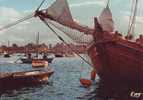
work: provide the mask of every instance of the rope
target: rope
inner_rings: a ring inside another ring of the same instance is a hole
[[[61,27],[60,29],[60,25],[56,24],[58,25],[54,25],[57,23],[53,23],[50,21],[49,20],[50,24],[51,24],[67,35],[69,37],[77,43],[80,43],[78,44],[82,43],[86,44],[91,42],[92,38],[93,39],[91,35],[87,34],[84,34],[84,33],[74,29],[70,28],[66,26],[61,25]]]
[[[138,1],[139,0],[135,0],[135,4],[134,9],[131,9],[131,10],[133,14],[133,15],[130,16],[129,24],[129,28],[127,36],[131,35],[131,31],[133,35],[134,32],[135,24],[137,11]],[[132,4],[132,8],[134,3],[134,1]]]
[[[3,30],[9,28],[20,23],[33,17],[34,17],[36,11],[37,11],[38,11],[43,4],[46,0],[43,0],[37,8],[36,10],[34,13],[30,14],[29,15],[18,20],[5,26],[1,28],[0,29],[1,32]]]
[[[16,25],[20,23],[33,17],[35,15],[33,13],[29,15],[14,22],[2,27],[1,29],[0,27],[0,31],[1,31],[5,29],[9,28]]]
[[[37,11],[39,11],[40,7],[44,4],[45,0],[43,0],[37,8],[36,12]]]
[[[63,38],[59,35],[57,33],[45,20],[46,19],[41,18],[42,20],[49,28],[59,39],[69,47],[72,51],[84,61],[90,66],[91,66],[93,65],[82,57],[82,56],[75,52],[73,50]]]

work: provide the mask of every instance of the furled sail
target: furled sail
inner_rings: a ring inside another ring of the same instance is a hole
[[[70,10],[68,5],[67,0],[56,0],[46,11],[47,14],[51,16],[52,16],[53,19],[57,22],[68,27],[79,30],[81,32],[86,32],[84,33],[93,32],[93,29],[91,29],[87,26],[85,26],[81,25],[73,20]]]
[[[88,43],[92,41],[93,39],[91,33],[95,30],[93,29],[92,29],[87,26],[85,26],[81,25],[73,20],[68,4],[66,0],[56,0],[50,7],[44,10],[41,10],[42,16],[40,14],[40,17],[44,18],[44,22],[45,20],[48,24],[49,23],[63,32],[68,36],[74,40],[75,40],[75,38],[77,43],[77,39],[79,44],[79,41],[82,42]]]
[[[112,18],[112,14],[108,5],[107,4],[106,8],[104,8],[100,16],[99,17],[99,22],[102,27],[104,31],[113,32],[114,30],[114,23]]]

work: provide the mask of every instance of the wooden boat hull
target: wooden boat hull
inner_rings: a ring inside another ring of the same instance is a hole
[[[143,83],[143,47],[135,48],[134,45],[136,45],[136,44],[126,41],[115,41],[110,43],[98,44],[100,45],[104,45],[104,56],[106,56],[106,57],[105,61],[95,50],[94,53],[95,54],[97,55],[92,55],[93,53],[89,52],[91,53],[90,56],[91,57],[94,64],[95,69],[96,67],[97,72],[101,78],[105,80],[105,79],[116,80],[133,81],[142,81]],[[125,43],[123,42],[127,42]],[[125,44],[129,44],[127,45]],[[97,45],[96,47],[98,47]],[[129,45],[130,44],[130,47]]]
[[[63,57],[63,55],[61,54],[55,54],[55,57]]]
[[[32,59],[21,58],[20,61],[21,59],[22,63],[31,64],[32,63]]]
[[[33,59],[32,62],[32,67],[35,68],[48,67],[48,61],[40,59]]]
[[[97,28],[100,30],[95,30],[97,31],[93,34],[95,43],[89,48],[88,53],[97,72],[101,79],[109,81],[114,82],[118,81],[119,82],[141,83],[143,83],[143,46],[140,46],[142,45],[135,42],[130,41],[116,34],[111,34],[107,32],[103,32],[100,28],[99,26],[94,29],[98,29]]]
[[[48,81],[49,77],[55,72],[51,69],[47,69],[49,70],[35,70],[31,71],[21,72],[10,73],[0,74],[0,91],[8,90],[11,89],[15,89],[27,86],[34,86],[36,85],[48,83]]]

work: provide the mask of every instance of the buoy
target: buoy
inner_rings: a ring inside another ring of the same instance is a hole
[[[92,84],[92,80],[81,78],[80,79],[80,83],[85,87],[90,87]]]
[[[94,68],[91,72],[91,80],[94,81],[95,81],[96,75],[96,70]]]

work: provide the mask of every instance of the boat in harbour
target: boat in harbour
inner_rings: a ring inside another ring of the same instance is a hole
[[[136,11],[137,1],[139,0],[136,0],[133,16],[130,26],[130,31],[129,31],[127,36],[122,36],[122,34],[117,31],[114,31],[114,25],[112,18],[112,14],[111,12],[108,3],[107,5],[101,14],[98,19],[96,17],[94,22],[95,26],[94,29],[84,26],[81,25],[73,20],[66,0],[57,0],[48,9],[42,11],[37,11],[35,16],[38,16],[49,28],[49,24],[56,27],[56,28],[60,30],[70,37],[68,33],[66,33],[64,29],[60,27],[64,26],[68,27],[71,29],[77,30],[84,33],[86,36],[89,35],[93,38],[90,38],[91,42],[88,41],[88,46],[89,46],[88,50],[88,54],[91,59],[93,66],[96,70],[101,79],[106,80],[109,82],[115,82],[115,80],[119,82],[130,82],[134,83],[134,82],[138,83],[143,83],[143,48],[142,44],[132,39],[132,33],[134,28],[132,24],[135,24]],[[61,9],[57,9],[57,7],[62,8],[62,11]]]
[[[32,59],[32,67],[35,68],[48,67],[48,61],[41,59]]]
[[[23,57],[19,59],[21,60],[23,64],[32,64],[32,62],[33,58]],[[51,62],[55,59],[52,57],[48,57],[46,58],[42,58],[39,60],[44,60],[48,62],[49,63],[53,63]]]
[[[53,63],[52,62],[54,58],[55,57],[48,57],[47,54],[44,53],[43,56],[43,58],[39,58],[39,32],[38,33],[36,37],[36,46],[37,44],[36,51],[36,57],[32,57],[32,54],[30,53],[27,54],[27,52],[26,52],[26,56],[19,59],[23,62],[21,63],[32,64],[32,63],[34,59],[34,63],[36,61],[38,61],[38,63],[42,61],[42,60],[49,63]],[[35,59],[36,59],[37,60],[35,60]],[[39,59],[39,62],[38,60]]]
[[[11,57],[9,53],[5,52],[4,53],[4,57],[7,58]]]
[[[33,86],[41,84],[45,84],[48,83],[48,80],[50,77],[54,72],[53,70],[49,68],[49,69],[32,70],[28,71],[17,72],[7,73],[0,73],[0,92],[7,90],[20,88],[22,87],[29,86]]]
[[[137,9],[138,0],[134,0],[133,5],[135,5],[132,11],[131,17],[129,23],[129,29],[126,36],[117,31],[115,31],[114,27],[114,23],[112,18],[112,14],[109,7],[109,1],[106,6],[103,10],[101,14],[97,19],[95,16],[94,23],[95,27],[93,28],[83,25],[82,25],[78,22],[72,18],[68,4],[67,0],[56,0],[51,6],[46,9],[40,10],[39,11],[39,7],[34,13],[34,17],[39,17],[41,21],[43,21],[53,32],[59,39],[65,43],[66,43],[62,37],[58,35],[54,29],[52,28],[54,27],[59,30],[65,34],[77,43],[83,43],[87,45],[88,47],[87,51],[90,58],[92,62],[92,67],[96,69],[96,71],[100,78],[107,82],[136,83],[143,83],[143,44],[142,46],[143,40],[143,36],[141,35],[138,39],[134,39],[133,36],[135,26]],[[32,16],[30,16],[29,20]],[[28,18],[24,19],[27,20]],[[20,20],[19,22],[16,23],[20,23]]]

